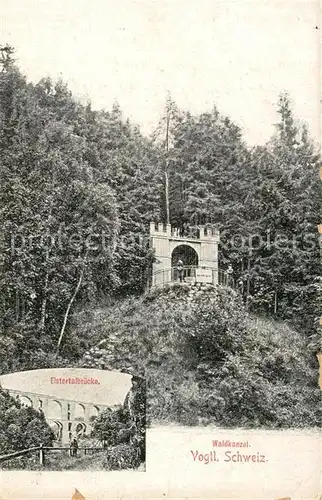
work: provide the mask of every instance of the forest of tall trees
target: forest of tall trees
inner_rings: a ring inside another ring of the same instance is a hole
[[[319,220],[319,154],[307,128],[294,117],[291,99],[287,94],[280,95],[278,103],[278,122],[275,133],[267,144],[250,147],[243,141],[242,131],[233,121],[214,108],[197,116],[179,108],[168,95],[165,110],[152,137],[145,137],[137,126],[124,117],[117,102],[110,111],[92,109],[91,104],[80,104],[63,82],[44,78],[36,84],[28,82],[15,63],[13,49],[4,45],[1,49],[0,96],[0,225],[1,229],[0,316],[1,327],[0,357],[7,360],[30,357],[41,367],[48,353],[64,353],[67,358],[74,357],[65,340],[70,328],[73,311],[124,297],[140,295],[145,289],[154,255],[148,244],[149,221],[170,221],[173,225],[192,227],[199,224],[213,224],[221,230],[220,266],[232,265],[235,279],[248,284],[248,307],[255,313],[289,321],[301,334],[310,340],[313,350],[317,350],[318,309],[320,260],[317,227]],[[8,361],[5,370],[17,368]]]

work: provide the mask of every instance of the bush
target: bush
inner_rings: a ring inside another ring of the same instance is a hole
[[[264,427],[308,427],[318,425],[319,419],[318,363],[308,348],[306,337],[286,323],[250,316],[244,307],[238,295],[231,289],[209,285],[174,286],[154,290],[146,296],[121,302],[100,313],[95,322],[84,327],[94,329],[94,334],[98,339],[98,345],[86,353],[79,365],[88,367],[103,366],[110,369],[146,370],[148,382],[147,401],[148,422],[174,422],[187,425],[194,425],[199,422],[227,426]]]
[[[138,468],[141,462],[137,448],[129,444],[120,444],[107,450],[106,454],[106,458],[103,463],[104,468],[108,470],[116,470],[133,469]]]
[[[33,447],[38,447],[41,443],[45,446],[52,446],[55,435],[46,421],[43,413],[32,408],[22,406],[19,401],[10,396],[8,392],[0,388],[0,454],[7,454]],[[24,467],[27,462],[31,463],[36,460],[35,456],[25,456],[6,463],[4,467]]]

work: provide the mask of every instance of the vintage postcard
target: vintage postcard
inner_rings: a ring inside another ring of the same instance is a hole
[[[0,73],[0,500],[206,499],[217,500],[321,500],[321,382],[318,369],[321,358],[320,147],[320,6],[317,0],[18,0],[1,0]]]

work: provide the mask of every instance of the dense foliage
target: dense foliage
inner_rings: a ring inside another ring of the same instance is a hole
[[[140,378],[131,389],[125,399],[123,406],[114,409],[108,408],[98,415],[93,424],[92,436],[100,441],[104,445],[106,458],[105,467],[109,470],[115,470],[127,468],[131,469],[137,468],[145,462],[146,432],[146,392],[145,381]]]
[[[175,226],[188,229],[198,224],[216,224],[221,230],[220,264],[225,268],[229,261],[233,266],[235,278],[241,281],[245,300],[255,310],[290,320],[308,336],[314,334],[318,312],[319,249],[316,228],[319,216],[316,208],[319,200],[318,155],[306,128],[295,122],[288,96],[281,96],[278,109],[280,117],[275,136],[264,146],[248,148],[243,141],[241,130],[229,119],[221,115],[217,109],[195,116],[181,110],[168,97],[164,116],[151,140],[143,137],[138,128],[123,118],[117,103],[111,111],[95,111],[88,105],[78,103],[62,81],[54,82],[47,78],[34,85],[28,82],[14,64],[12,50],[2,46],[0,82],[0,174],[2,187],[0,201],[1,246],[0,313],[6,356],[14,349],[18,363],[26,363],[26,351],[34,358],[41,338],[42,352],[54,352],[58,344],[67,359],[73,356],[73,341],[65,342],[70,328],[70,314],[76,308],[111,297],[142,293],[148,281],[153,256],[148,244],[149,220],[169,220]],[[40,364],[43,356],[39,351]]]
[[[16,67],[7,63],[0,76],[0,175],[2,188],[0,198],[1,247],[0,308],[1,327],[4,337],[4,358],[14,359],[22,365],[40,349],[45,352],[53,352],[60,344],[65,347],[65,355],[70,357],[73,347],[65,343],[65,332],[69,330],[70,314],[75,308],[110,296],[128,293],[141,293],[145,287],[152,258],[152,253],[143,237],[152,218],[158,218],[160,204],[158,178],[153,168],[155,151],[135,126],[123,121],[117,104],[111,112],[97,112],[76,102],[67,88],[60,80],[56,84],[45,78],[36,85],[28,83]],[[6,369],[17,369],[14,364]]]
[[[176,422],[186,424],[209,423],[228,426],[289,427],[318,426],[320,422],[319,405],[320,394],[317,384],[317,361],[306,348],[304,337],[283,323],[257,319],[248,314],[236,293],[226,288],[217,289],[209,285],[191,287],[178,285],[153,292],[138,300],[128,300],[97,313],[86,322],[80,318],[85,337],[87,329],[91,329],[99,343],[87,352],[80,364],[85,367],[103,366],[107,369],[146,371],[148,375],[148,389],[147,393],[148,417],[150,422]]]
[[[24,406],[19,400],[14,398],[6,391],[0,388],[0,454],[2,455],[39,446],[41,443],[45,446],[52,446],[54,438],[54,434],[46,421],[43,413],[34,409],[29,406]],[[37,454],[33,453],[24,457],[11,460],[8,464],[10,467],[19,466],[24,462],[33,461],[39,461]]]
[[[221,115],[216,108],[198,116],[180,112],[172,101],[166,103],[171,124],[168,128],[171,135],[170,148],[167,153],[169,188],[170,220],[175,226],[188,229],[197,224],[214,224],[221,230],[220,263],[224,269],[229,262],[234,270],[234,276],[241,284],[245,300],[253,310],[290,320],[309,336],[315,331],[319,314],[317,303],[320,267],[320,259],[317,226],[319,219],[320,184],[318,173],[320,158],[306,127],[296,122],[292,110],[290,98],[285,94],[280,97],[278,105],[279,121],[275,135],[266,145],[250,148],[243,142],[241,130],[229,119]]]

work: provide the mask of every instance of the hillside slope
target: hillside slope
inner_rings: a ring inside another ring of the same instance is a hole
[[[91,339],[92,348],[87,351],[79,362],[80,366],[146,372],[148,380],[148,417],[151,422],[174,422],[191,425],[201,423],[229,426],[284,427],[306,427],[319,425],[319,390],[317,384],[317,373],[303,337],[286,324],[253,318],[248,314],[236,293],[230,289],[207,285],[191,286],[175,285],[156,290],[142,297],[118,302],[108,308],[77,316],[73,337]]]

